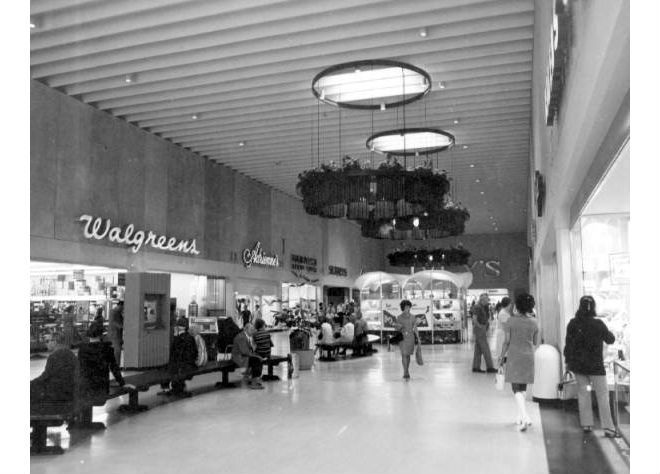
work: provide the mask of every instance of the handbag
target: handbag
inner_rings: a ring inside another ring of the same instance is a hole
[[[558,385],[559,396],[560,400],[564,401],[573,399],[577,398],[578,388],[577,381],[573,373],[567,370],[564,375],[563,379]]]
[[[505,378],[503,366],[500,366],[496,374],[495,379],[495,384],[496,390],[500,391],[504,390],[505,382]]]
[[[392,344],[397,344],[403,340],[403,334],[399,331],[395,331],[393,335],[389,338],[389,343]]]
[[[421,350],[421,344],[417,344],[415,350],[415,355],[416,363],[421,366],[424,364],[424,363]]]

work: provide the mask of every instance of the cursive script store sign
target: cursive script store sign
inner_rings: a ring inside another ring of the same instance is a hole
[[[247,248],[242,251],[242,259],[246,268],[250,268],[253,264],[270,267],[279,267],[279,259],[277,255],[268,255],[264,253],[260,242],[258,241],[252,249]]]
[[[113,226],[111,220],[89,215],[81,215],[78,220],[84,223],[83,234],[86,239],[95,240],[107,240],[107,241],[128,246],[133,253],[137,253],[142,247],[150,246],[155,249],[194,255],[201,254],[196,248],[196,239],[188,240],[184,240],[157,234],[152,231],[144,230],[136,230],[134,224],[129,224],[123,227],[119,226]]]

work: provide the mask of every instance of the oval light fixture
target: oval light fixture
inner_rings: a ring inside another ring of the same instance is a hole
[[[426,155],[442,151],[448,149],[455,143],[455,139],[453,135],[440,129],[426,128],[409,128],[407,129],[402,129],[380,132],[368,138],[366,144],[367,148],[380,153],[401,156],[407,156]]]
[[[390,60],[362,60],[335,65],[325,69],[314,77],[312,83],[312,91],[319,100],[332,105],[345,108],[373,110],[383,110],[413,102],[420,99],[431,90],[431,79],[428,73],[420,68],[402,62]]]

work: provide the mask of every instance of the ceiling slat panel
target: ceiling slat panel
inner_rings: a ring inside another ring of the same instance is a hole
[[[32,13],[39,26],[31,31],[31,70],[33,78],[169,141],[294,197],[298,174],[320,162],[339,161],[343,155],[378,166],[383,157],[366,149],[366,138],[374,132],[401,127],[404,109],[369,112],[339,109],[318,103],[310,91],[312,77],[322,69],[341,62],[373,58],[385,58],[408,62],[427,70],[432,79],[432,91],[423,100],[405,107],[405,126],[438,126],[455,134],[457,146],[432,158],[439,168],[451,172],[453,196],[471,208],[468,232],[493,232],[492,220],[501,231],[524,231],[528,204],[534,0],[336,0],[330,3],[298,0],[117,0],[113,2],[74,0],[32,0]],[[131,84],[123,81],[131,73]],[[408,164],[419,164],[414,157]]]

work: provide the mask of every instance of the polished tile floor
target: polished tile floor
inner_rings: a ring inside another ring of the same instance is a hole
[[[155,387],[139,398],[152,409],[139,415],[118,414],[117,405],[125,401],[115,399],[94,411],[95,421],[106,421],[107,431],[99,433],[70,434],[65,430],[53,430],[53,438],[58,438],[67,451],[61,456],[30,457],[31,473],[180,473],[216,471],[234,473],[370,473],[432,472],[459,473],[549,473],[538,406],[530,401],[529,409],[533,424],[529,432],[521,433],[514,428],[515,405],[510,391],[496,392],[492,374],[475,374],[470,371],[471,344],[440,346],[424,346],[425,366],[412,366],[412,380],[403,381],[398,350],[379,346],[379,352],[370,357],[315,363],[312,370],[300,372],[297,378],[285,380],[285,367],[280,366],[281,381],[266,383],[266,390],[255,391],[244,388],[213,390],[214,375],[201,376],[188,383],[195,397],[177,401],[165,400]],[[276,352],[287,353],[288,344],[284,334],[278,334]],[[32,361],[32,377],[40,373],[44,361]],[[240,379],[236,371],[230,379]]]

